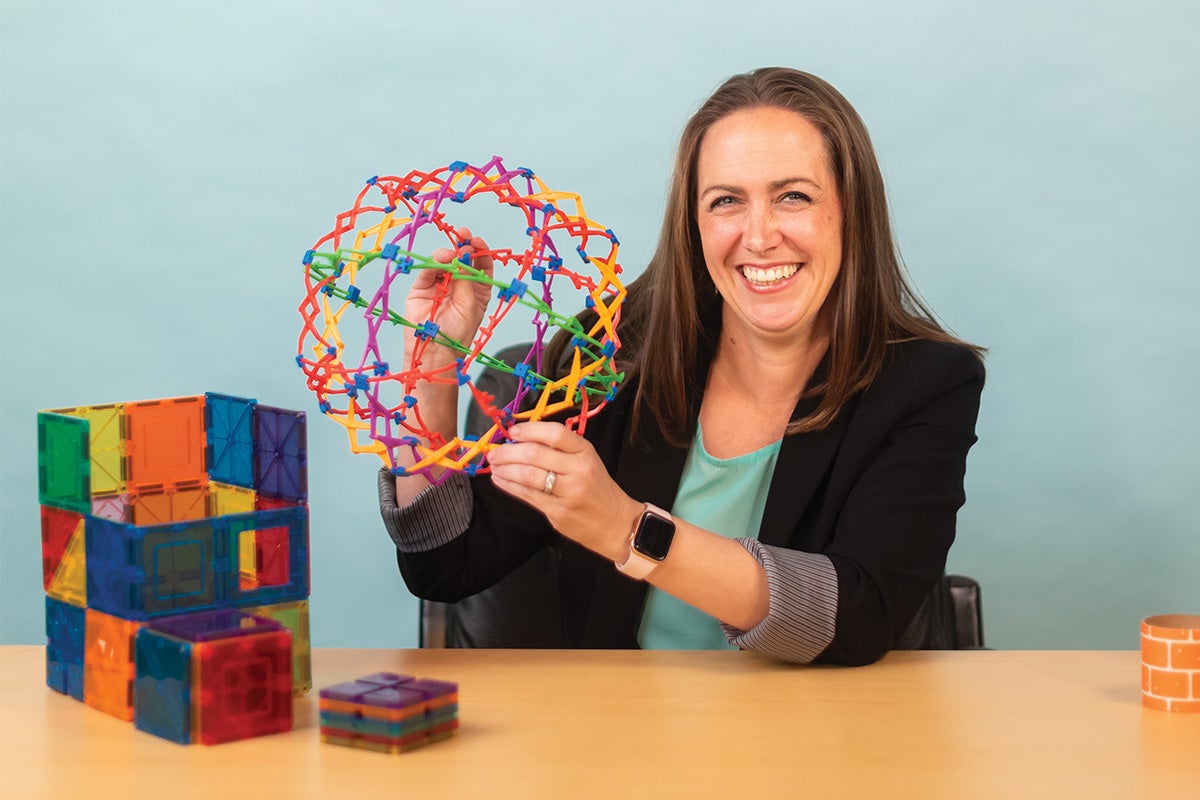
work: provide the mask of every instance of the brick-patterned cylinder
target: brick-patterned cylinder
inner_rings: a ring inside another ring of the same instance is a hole
[[[1167,711],[1200,712],[1200,615],[1172,614],[1147,617],[1141,624],[1142,696],[1145,707]]]

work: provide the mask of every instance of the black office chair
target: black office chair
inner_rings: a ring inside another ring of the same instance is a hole
[[[488,590],[453,604],[420,600],[420,647],[555,647],[561,640],[560,621],[555,610],[558,605],[557,566],[561,556],[560,543],[553,542]],[[946,575],[939,581],[898,643],[896,649],[978,649],[984,646],[979,582],[964,575]],[[507,405],[515,396],[517,384],[511,374],[487,367],[475,382],[478,388],[494,396],[497,408]],[[466,434],[480,436],[490,428],[493,422],[473,403],[468,409],[464,425]],[[526,357],[532,345],[525,343],[502,349],[496,356],[511,367]]]

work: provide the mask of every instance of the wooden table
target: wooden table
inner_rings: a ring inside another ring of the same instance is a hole
[[[319,650],[314,653],[314,683],[318,688],[384,670],[459,681],[461,731],[457,738],[396,756],[322,744],[318,739],[316,691],[298,701],[293,732],[210,747],[170,744],[45,687],[42,647],[0,647],[0,796],[16,798],[292,798],[599,797],[867,797],[972,798],[1200,798],[1200,715],[1159,713],[1140,706],[1137,652],[899,652],[863,669],[789,667],[746,652],[433,650]]]

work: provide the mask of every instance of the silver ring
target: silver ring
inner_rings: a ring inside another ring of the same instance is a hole
[[[557,478],[555,471],[547,471],[547,473],[542,491],[547,494],[552,494]]]

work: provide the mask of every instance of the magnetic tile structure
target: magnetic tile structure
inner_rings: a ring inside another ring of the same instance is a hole
[[[38,489],[41,508],[43,586],[46,593],[47,684],[52,688],[172,741],[216,743],[291,727],[291,703],[281,700],[285,677],[288,697],[311,689],[311,650],[309,640],[309,547],[305,413],[257,404],[255,400],[211,392],[206,395],[49,410],[38,413]]]
[[[458,687],[456,683],[385,672],[381,672],[320,690],[319,703],[321,741],[328,743],[394,754],[414,749],[455,736],[458,729]]]

